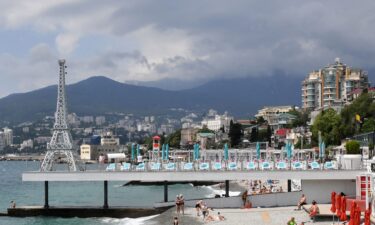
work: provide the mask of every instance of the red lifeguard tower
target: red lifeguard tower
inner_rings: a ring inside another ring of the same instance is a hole
[[[153,139],[152,157],[153,160],[156,160],[160,158],[160,139],[162,139],[158,136],[155,136],[151,139]]]

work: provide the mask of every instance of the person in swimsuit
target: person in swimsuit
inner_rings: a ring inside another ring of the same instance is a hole
[[[176,210],[177,214],[180,214],[180,198],[178,194],[176,197],[175,203],[176,207]]]
[[[195,206],[197,214],[197,216],[200,216],[200,213],[199,213],[201,210],[202,205],[201,207],[202,200],[201,200],[197,202]]]
[[[180,211],[182,211],[183,216],[184,214],[184,198],[182,194],[180,194],[179,197],[180,207]]]
[[[303,193],[297,205],[297,210],[301,210],[301,208],[302,206],[308,204],[306,203],[307,201],[306,197]]]

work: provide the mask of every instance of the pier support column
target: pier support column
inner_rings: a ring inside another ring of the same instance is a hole
[[[49,208],[49,192],[48,194],[49,189],[48,185],[48,181],[45,181],[44,184],[45,193],[45,197],[44,201],[45,199],[44,207],[45,209]]]
[[[225,197],[229,197],[229,180],[225,180]]]
[[[164,181],[164,202],[168,202],[168,181]]]
[[[292,190],[291,185],[291,180],[289,179],[288,178],[287,185],[288,192],[291,192],[292,191],[291,188]]]
[[[104,201],[103,208],[107,209],[108,207],[108,181],[104,181]]]

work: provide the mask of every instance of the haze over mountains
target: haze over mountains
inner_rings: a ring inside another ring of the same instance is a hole
[[[300,105],[300,84],[301,80],[281,75],[280,76],[260,77],[256,77],[226,80],[218,80],[209,82],[198,87],[184,90],[172,91],[156,88],[132,85],[118,82],[103,76],[92,77],[74,84],[67,86],[68,103],[68,107],[69,112],[75,112],[78,116],[87,115],[97,115],[112,112],[119,112],[149,115],[153,114],[157,115],[171,113],[171,108],[181,108],[202,111],[212,108],[222,112],[227,111],[237,117],[247,118],[254,115],[258,109],[265,105],[280,105],[285,104],[296,105]],[[37,120],[47,115],[53,115],[56,106],[56,85],[25,93],[13,94],[0,99],[0,117],[2,121],[8,121],[14,123]]]

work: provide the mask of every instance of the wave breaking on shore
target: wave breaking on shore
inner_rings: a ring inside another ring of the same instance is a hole
[[[144,225],[146,221],[148,221],[155,218],[156,217],[160,215],[154,215],[152,216],[136,218],[124,218],[120,219],[112,218],[108,218],[102,219],[102,222],[106,224],[124,225]]]

